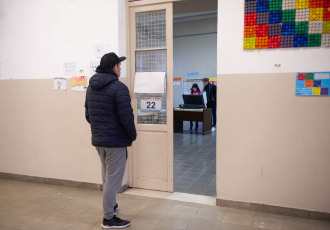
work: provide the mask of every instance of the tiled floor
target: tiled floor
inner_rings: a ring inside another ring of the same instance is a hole
[[[182,229],[193,230],[244,230],[257,229],[280,230],[330,230],[330,223],[320,221],[286,217],[282,216],[226,208],[185,202],[152,198],[122,194],[117,194],[117,200],[120,209],[117,214],[119,217],[131,220],[131,226],[127,229],[136,230],[178,230]],[[0,179],[0,230],[7,230],[23,229],[36,230],[77,230],[93,230],[100,229],[100,225],[102,218],[102,192],[93,190],[79,189],[50,185],[29,183]]]
[[[200,130],[194,131],[184,131],[184,133],[174,133],[174,191],[179,192],[211,196],[216,197],[216,131],[206,135],[202,135]],[[199,126],[203,126],[201,122]]]

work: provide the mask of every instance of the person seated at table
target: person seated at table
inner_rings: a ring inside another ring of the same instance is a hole
[[[190,94],[195,95],[200,95],[200,93],[201,93],[199,88],[198,85],[199,84],[194,83],[192,86],[191,91],[190,89]],[[191,131],[193,127],[193,123],[191,120],[190,122],[190,129]],[[198,130],[198,121],[196,121],[195,130]]]

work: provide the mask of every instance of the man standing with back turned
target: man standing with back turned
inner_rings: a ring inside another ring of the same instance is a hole
[[[101,227],[105,229],[114,228],[124,228],[129,226],[130,222],[116,217],[116,212],[118,209],[118,205],[116,202],[116,194],[119,190],[121,186],[125,169],[127,158],[127,146],[131,146],[132,142],[136,139],[136,131],[134,122],[134,118],[129,91],[126,85],[119,81],[121,70],[121,63],[127,57],[119,57],[114,53],[107,53],[101,59],[100,64],[96,70],[97,73],[91,77],[86,94],[85,111],[86,120],[90,123],[92,135],[92,145],[95,146],[100,158],[102,166],[103,192],[103,207],[104,217]]]
[[[211,108],[212,110],[212,120],[213,118],[212,127],[212,131],[215,131],[216,129],[216,103],[217,89],[215,85],[209,83],[209,79],[207,78],[203,78],[202,80],[204,89],[203,90],[205,93],[206,91],[207,101],[207,108]]]

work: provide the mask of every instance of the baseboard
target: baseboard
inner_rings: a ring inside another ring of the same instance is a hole
[[[58,179],[40,177],[23,175],[18,174],[6,173],[0,172],[0,178],[5,179],[15,180],[25,182],[37,183],[46,184],[57,185],[76,188],[87,189],[103,191],[103,186],[100,184],[83,182],[79,182],[75,181]],[[120,188],[119,193],[120,193],[124,192],[127,188],[128,190],[128,185],[124,185]]]
[[[330,221],[330,213],[319,212],[315,211],[306,210],[277,206],[262,204],[245,202],[219,199],[217,197],[216,202],[217,206],[241,209],[246,210],[264,212],[295,217],[321,220]],[[0,178],[5,179],[15,180],[24,182],[39,183],[46,184],[57,185],[76,188],[97,190],[102,191],[103,187],[101,184],[82,182],[58,179],[39,177],[23,175],[7,173],[0,172]],[[120,187],[119,193],[123,192],[130,187],[126,184]]]
[[[228,200],[220,199],[217,198],[216,202],[217,206],[227,207],[231,208],[242,209],[251,211],[255,211],[271,213],[281,215],[296,217],[321,220],[330,221],[330,213],[319,212],[315,211],[306,210],[277,206],[262,204],[245,202]]]

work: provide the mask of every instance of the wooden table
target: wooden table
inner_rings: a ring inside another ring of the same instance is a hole
[[[174,108],[174,123],[173,121],[174,127],[174,132],[183,132],[183,121],[196,121],[203,122],[202,135],[206,134],[211,132],[212,124],[212,110],[211,108],[199,109],[176,108]]]

